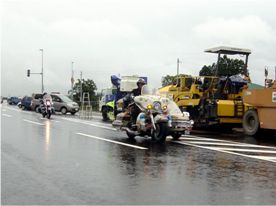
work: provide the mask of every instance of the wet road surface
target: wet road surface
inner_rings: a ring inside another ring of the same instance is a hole
[[[14,107],[2,105],[1,111],[1,174],[2,204],[36,205],[47,204],[63,205],[70,204],[76,205],[109,204],[159,204],[173,205],[178,204],[212,205],[217,204],[242,204],[276,204],[276,139],[269,137],[258,139],[237,134],[226,135],[216,134],[196,134],[184,136],[178,141],[173,141],[170,137],[164,145],[153,144],[149,139],[138,137],[135,142],[128,140],[126,135],[113,129],[110,124],[101,122],[100,117],[96,116],[90,121],[73,118],[69,116],[56,115],[50,120],[41,118],[39,114],[32,112],[22,111]]]

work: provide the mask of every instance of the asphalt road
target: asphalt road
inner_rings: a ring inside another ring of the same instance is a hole
[[[139,137],[134,141],[129,141],[124,133],[114,130],[109,123],[102,123],[99,116],[93,116],[92,120],[81,120],[75,117],[59,115],[54,115],[51,120],[41,118],[39,114],[27,111],[22,111],[15,107],[1,105],[1,199],[3,205],[15,204],[20,205],[61,205],[124,204],[128,205],[141,204],[145,205],[154,204],[174,205],[178,204],[213,205],[217,204],[246,205],[276,204],[276,139],[272,137],[265,137],[258,139],[237,134],[231,134],[227,135],[219,133],[205,134],[199,133],[182,137],[179,141],[173,141],[169,137],[164,145],[153,144],[149,139]]]

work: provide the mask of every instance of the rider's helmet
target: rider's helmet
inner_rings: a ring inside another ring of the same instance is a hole
[[[143,86],[144,85],[146,84],[145,80],[142,78],[140,78],[137,82],[137,86],[139,86],[139,84]]]

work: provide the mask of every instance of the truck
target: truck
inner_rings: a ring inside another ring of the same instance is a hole
[[[270,87],[266,87],[262,89],[253,89],[251,90],[247,89],[243,91],[243,99],[244,103],[250,105],[249,109],[244,114],[242,123],[245,134],[254,136],[265,130],[273,132],[275,135],[276,131],[276,79]]]
[[[137,88],[137,82],[139,78],[143,78],[147,84],[148,78],[144,76],[141,76],[143,77],[136,75],[126,76],[122,76],[121,78],[115,75],[111,75],[111,79],[112,87],[107,89],[102,90],[102,94],[101,96],[99,109],[102,115],[102,120],[105,121],[109,121],[109,120],[113,121],[118,113],[122,111],[123,107],[123,102],[122,98],[125,96],[134,89]]]
[[[216,71],[214,76],[203,76],[179,75],[175,84],[167,86],[166,88],[162,88],[158,91],[167,95],[175,101],[182,111],[186,111],[190,113],[191,119],[195,121],[194,127],[207,127],[215,125],[219,125],[220,127],[224,126],[228,128],[232,128],[233,124],[242,126],[242,121],[244,113],[248,110],[249,106],[250,105],[244,104],[242,97],[244,88],[250,81],[248,71],[247,72],[248,57],[252,52],[248,49],[236,48],[222,46],[224,47],[218,47],[205,50],[205,52],[214,53],[218,54]],[[245,56],[245,65],[243,69],[245,77],[237,75],[222,77],[217,76],[218,71],[219,59],[222,54],[229,55],[241,55]]]

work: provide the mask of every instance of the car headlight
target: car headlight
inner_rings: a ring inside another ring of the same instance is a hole
[[[155,109],[153,110],[160,111],[161,109],[161,103],[159,102],[154,102],[153,108]]]

